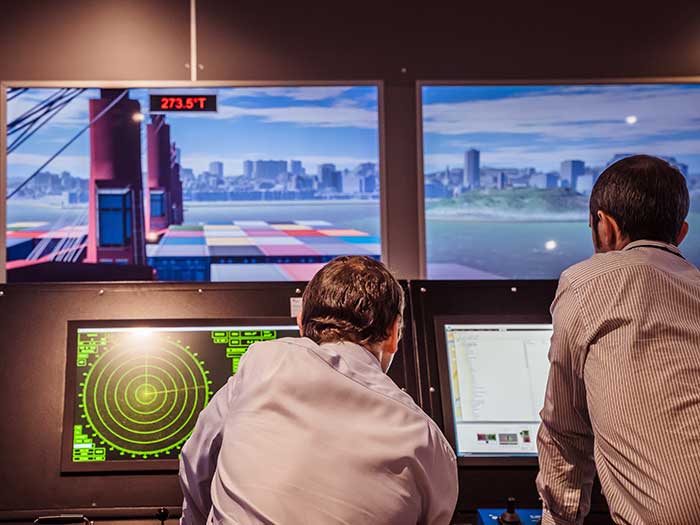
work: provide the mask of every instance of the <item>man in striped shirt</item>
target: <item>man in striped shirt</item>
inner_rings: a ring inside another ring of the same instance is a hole
[[[591,490],[596,469],[615,524],[688,524],[700,522],[696,514],[700,504],[700,273],[677,249],[688,231],[689,194],[683,174],[663,160],[647,156],[634,156],[618,161],[603,172],[593,188],[590,201],[590,221],[596,255],[563,272],[552,310],[554,329],[549,357],[551,365],[538,441],[540,464],[537,486],[544,503],[543,524],[581,524],[589,511]]]

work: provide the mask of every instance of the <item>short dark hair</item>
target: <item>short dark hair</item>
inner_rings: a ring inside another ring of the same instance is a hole
[[[636,155],[621,159],[608,167],[601,173],[592,190],[590,201],[590,210],[594,228],[598,221],[597,212],[603,211],[615,219],[622,233],[632,241],[644,239],[676,244],[678,236],[689,211],[689,194],[685,178],[679,170],[663,159],[646,155]]]
[[[369,257],[359,256],[342,256],[334,259],[320,269],[308,284],[303,294],[301,323],[304,335],[319,344],[331,342],[347,341],[366,346],[370,346],[388,339],[390,330],[397,318],[401,320],[405,302],[403,288],[383,264]]]

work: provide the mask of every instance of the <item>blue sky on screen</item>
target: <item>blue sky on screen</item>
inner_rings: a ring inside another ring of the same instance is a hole
[[[559,170],[561,160],[582,159],[587,165],[604,167],[616,153],[643,153],[673,157],[689,165],[690,174],[700,174],[700,84],[630,85],[528,86],[427,86],[423,88],[424,155],[426,172],[441,170],[447,166],[462,167],[465,149],[475,148],[481,151],[481,165],[492,167],[533,167],[541,171]]]
[[[378,94],[375,86],[316,86],[304,87],[130,90],[130,98],[139,100],[148,123],[148,95],[162,93],[180,94],[213,93],[218,94],[218,113],[168,114],[167,121],[171,126],[171,138],[181,150],[183,167],[195,169],[195,174],[206,170],[212,161],[223,161],[225,175],[240,175],[243,171],[242,162],[247,159],[301,160],[309,173],[316,173],[317,165],[326,162],[334,163],[340,168],[351,168],[362,162],[378,162]],[[99,91],[92,88],[75,100],[19,149],[8,156],[8,173],[11,180],[26,177],[54,153],[88,122],[88,100],[99,96]],[[84,178],[89,177],[89,133],[85,132],[80,138],[45,169],[54,172],[69,171],[72,175]],[[56,89],[31,89],[8,103],[8,116],[11,120],[45,98]],[[142,147],[145,153],[145,125],[142,134]]]

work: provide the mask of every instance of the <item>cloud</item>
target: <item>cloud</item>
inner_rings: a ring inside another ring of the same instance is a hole
[[[446,135],[497,133],[525,133],[556,141],[610,138],[617,140],[639,139],[655,135],[684,132],[698,132],[698,119],[700,115],[700,91],[672,87],[629,87],[615,86],[601,87],[580,86],[553,91],[539,92],[505,98],[448,103],[427,104],[423,107],[425,132]],[[637,125],[628,125],[624,119],[631,115],[637,116]]]
[[[89,119],[88,100],[94,93],[87,92],[82,94],[72,101],[52,118],[46,126],[57,127],[65,127],[74,128],[86,125]],[[21,95],[15,99],[7,103],[7,112],[8,122],[10,122],[27,111],[35,107],[51,95],[58,91],[58,89],[49,89],[45,88],[40,90],[33,89]]]
[[[341,103],[331,106],[297,106],[252,108],[223,104],[219,104],[217,113],[207,114],[206,118],[217,120],[231,120],[243,118],[257,118],[266,123],[278,123],[291,124],[303,127],[344,128],[378,129],[378,111],[354,106],[349,106]],[[201,115],[189,113],[167,116],[172,120],[194,118],[202,119]]]
[[[318,101],[332,99],[342,95],[353,88],[353,86],[308,86],[304,87],[280,87],[258,88],[232,88],[226,92],[231,94],[231,98],[244,97],[258,97],[262,96],[275,97],[284,97],[299,101]]]

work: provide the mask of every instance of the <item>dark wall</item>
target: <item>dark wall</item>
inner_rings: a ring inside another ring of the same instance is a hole
[[[355,2],[340,4],[314,2],[257,2],[197,0],[200,79],[263,80],[381,79],[394,82],[418,79],[546,78],[693,75],[700,73],[700,4],[696,2],[634,2],[627,0],[612,2],[543,3],[513,2],[424,2],[418,7],[392,2]],[[27,0],[3,2],[3,15],[0,19],[0,78],[20,80],[97,80],[190,79],[185,65],[189,60],[189,0]]]
[[[189,0],[123,0],[111,1],[89,0],[25,0],[2,2],[2,15],[0,19],[0,80],[147,80],[171,79],[188,80],[190,75],[184,64],[189,61]]]
[[[200,39],[200,61],[205,64],[205,78],[234,78],[257,79],[359,78],[395,81],[421,79],[545,78],[692,75],[700,72],[700,7],[697,2],[673,3],[619,1],[542,3],[522,2],[450,2],[421,2],[417,8],[407,3],[373,2],[351,2],[332,7],[308,6],[296,2],[263,10],[255,3],[198,0],[202,32]]]
[[[700,75],[700,2],[585,2],[567,3],[497,2],[423,3],[417,8],[407,3],[358,1],[345,4],[313,2],[252,2],[213,0],[197,0],[198,80],[269,81],[330,81],[383,80],[385,191],[388,213],[384,218],[385,261],[402,278],[421,278],[419,254],[419,225],[416,80],[561,79],[679,76]],[[0,80],[189,80],[189,0],[25,0],[3,2],[0,20]]]

